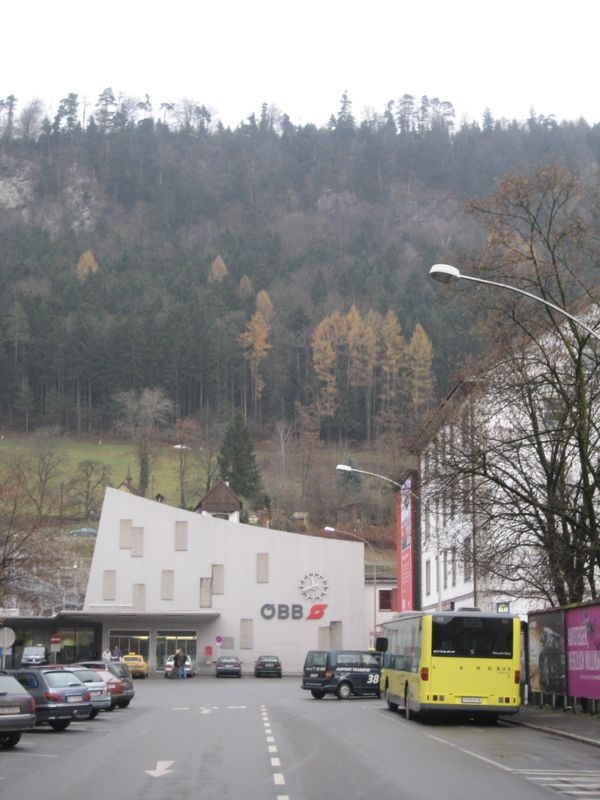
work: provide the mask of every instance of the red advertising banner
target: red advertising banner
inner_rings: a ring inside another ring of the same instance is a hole
[[[396,494],[396,528],[397,540],[396,545],[397,555],[398,593],[398,611],[404,611],[413,610],[414,584],[414,561],[413,557],[414,547],[414,515],[412,481],[410,477],[403,482],[402,487]]]
[[[596,605],[566,610],[566,629],[567,643],[566,650],[568,670],[568,692],[569,696],[596,699],[600,698],[600,605]]]

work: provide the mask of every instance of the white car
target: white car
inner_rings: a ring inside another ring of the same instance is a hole
[[[168,658],[164,666],[164,677],[167,678],[171,677],[171,673],[173,669],[174,663],[174,655],[168,656]],[[193,666],[192,661],[189,655],[186,655],[185,668],[185,673],[187,678],[193,677],[195,673]]]

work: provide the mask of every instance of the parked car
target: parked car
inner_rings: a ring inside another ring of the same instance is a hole
[[[83,537],[87,537],[94,538],[97,536],[97,532],[94,528],[85,527],[83,528],[75,529],[68,532],[69,536]]]
[[[35,701],[28,691],[11,675],[3,673],[0,676],[0,748],[5,749],[14,747],[19,741],[23,732],[33,729],[36,722]]]
[[[85,667],[79,667],[69,666],[64,668],[78,677],[86,686],[90,694],[90,701],[93,706],[88,716],[93,720],[101,710],[109,710],[113,707],[107,681],[103,679],[100,673]],[[115,679],[110,673],[106,673],[107,677]]]
[[[41,645],[29,646],[24,647],[21,657],[21,666],[25,666],[44,665],[48,663],[47,652],[45,647]]]
[[[124,708],[129,705],[135,694],[132,677],[128,665],[122,661],[112,661],[108,662],[98,661],[84,661],[70,666],[83,666],[93,670],[103,670],[109,672],[123,683],[123,691],[122,695],[115,703],[119,708]]]
[[[123,660],[127,665],[133,678],[134,677],[146,678],[148,676],[149,668],[148,664],[141,654],[129,653],[123,657]]]
[[[125,696],[126,687],[122,680],[107,670],[99,668],[94,668],[93,672],[97,674],[102,679],[106,685],[111,704],[107,710],[112,711],[116,708],[121,706],[126,699]],[[84,666],[82,669],[86,669]]]
[[[75,718],[89,717],[92,707],[89,691],[80,679],[69,671],[61,668],[49,667],[29,667],[15,670],[11,672],[19,683],[28,691],[35,701],[36,724],[48,723],[54,730],[61,731],[66,729]]]
[[[164,677],[167,678],[171,677],[171,675],[174,665],[174,654],[168,657],[163,669],[164,671]],[[192,661],[190,656],[186,654],[186,659],[184,667],[186,676],[188,678],[193,677],[195,673]]]
[[[255,677],[270,675],[281,678],[282,676],[282,666],[278,656],[259,656],[255,663],[254,670]]]
[[[241,678],[241,669],[242,669],[240,660],[234,656],[219,656],[215,663],[215,676],[218,677],[228,676]]]

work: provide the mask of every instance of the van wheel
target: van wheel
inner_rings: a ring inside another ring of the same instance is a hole
[[[320,690],[316,690],[314,689],[310,691],[314,699],[321,699],[325,696],[325,692]]]
[[[386,685],[385,694],[385,698],[388,710],[392,711],[393,712],[397,712],[398,708],[398,704],[390,700],[389,695],[389,690],[387,686]]]
[[[411,711],[409,705],[409,699],[408,684],[405,688],[404,697],[404,715],[406,720],[410,722],[411,716]]]
[[[49,722],[50,726],[56,731],[62,731],[68,728],[71,723],[70,718],[69,720],[54,720]]]
[[[352,689],[351,685],[347,682],[342,682],[337,689],[337,695],[338,699],[342,700],[350,698],[352,694]]]
[[[92,709],[89,714],[89,719],[94,719],[99,713],[99,709]]]

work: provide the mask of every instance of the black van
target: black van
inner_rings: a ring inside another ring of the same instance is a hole
[[[367,695],[380,696],[380,663],[378,654],[369,651],[343,650],[327,651],[320,650],[308,652],[304,663],[302,689],[309,690],[315,699],[321,699],[327,694],[336,694],[339,699],[346,699],[353,695]]]

